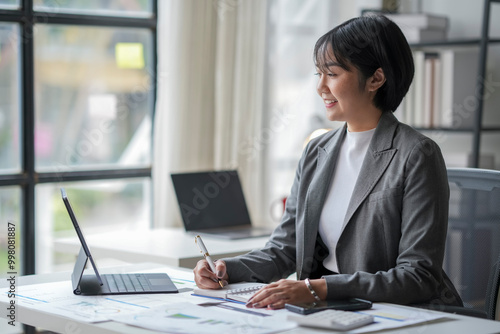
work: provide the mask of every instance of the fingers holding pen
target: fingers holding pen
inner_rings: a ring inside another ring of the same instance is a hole
[[[212,271],[207,261],[205,260],[199,260],[193,271],[196,285],[200,288],[207,289],[220,289],[221,287],[218,282],[219,282],[217,275]],[[227,286],[227,279],[225,282],[223,279],[222,284]]]
[[[199,260],[197,264],[193,271],[196,285],[201,288],[206,289],[220,289],[221,287],[218,282],[221,278],[223,286],[227,285],[227,275],[225,271],[225,263],[220,269],[223,273],[222,277],[218,277],[211,269],[207,261],[205,260]],[[224,262],[222,261],[215,261],[218,262]]]
[[[214,262],[216,270],[215,271],[217,277],[223,280],[227,281],[228,279],[227,271],[225,262],[221,260],[217,260]]]
[[[199,248],[205,259],[206,260],[199,261],[196,266],[194,271],[195,277],[195,281],[199,287],[203,288],[212,289],[220,288],[224,287],[224,281],[218,276],[227,276],[225,268],[225,263],[219,265],[219,269],[217,269],[203,241],[199,235],[195,236],[195,241]],[[216,286],[209,281],[211,280],[217,283],[219,287]],[[225,284],[227,285],[227,281]]]

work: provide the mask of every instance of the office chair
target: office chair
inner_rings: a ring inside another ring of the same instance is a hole
[[[448,176],[450,191],[450,199],[448,233],[443,267],[457,289],[464,303],[464,308],[452,307],[445,307],[439,310],[490,319],[499,319],[499,312],[496,307],[499,302],[500,264],[500,171],[471,168],[448,168]]]
[[[488,287],[487,291],[488,291],[486,298],[486,309],[488,313],[487,318],[496,320],[500,320],[500,256],[499,256],[491,273]]]

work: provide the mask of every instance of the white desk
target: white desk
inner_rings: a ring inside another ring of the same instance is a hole
[[[131,263],[154,262],[176,267],[193,269],[202,256],[194,241],[194,235],[186,233],[182,228],[166,228],[153,230],[135,231],[122,231],[91,235],[84,235],[94,258],[113,258]],[[257,248],[264,246],[267,241],[268,237],[233,240],[227,240],[210,237],[202,237],[213,259],[236,256]],[[75,237],[57,239],[54,244],[56,251],[78,255],[80,248],[79,238]]]
[[[16,315],[18,321],[33,326],[42,328],[59,333],[75,333],[82,334],[86,333],[101,334],[116,334],[120,333],[131,334],[150,334],[155,332],[149,330],[125,325],[117,322],[110,321],[99,323],[89,323],[76,321],[46,312],[25,308],[18,305]],[[440,321],[425,323],[418,325],[389,330],[385,330],[384,333],[417,334],[441,334],[445,333],[462,334],[468,334],[472,333],[477,334],[496,333],[500,333],[500,322],[456,315],[450,314],[445,314],[448,319]],[[24,285],[41,283],[56,282],[68,280],[69,272],[59,273],[18,277],[18,285]],[[192,273],[190,270],[178,268],[166,268],[162,266],[153,264],[134,264],[134,271],[153,269],[182,271]],[[310,333],[333,333],[335,332],[301,328],[297,328],[284,332],[289,334]],[[0,317],[6,318],[6,311],[7,303],[0,300],[0,309],[5,310],[0,313]],[[0,280],[0,288],[7,287],[7,282],[4,280]],[[430,311],[418,309],[418,312],[427,312],[432,313],[436,311]],[[127,269],[126,267],[114,268],[114,271]],[[101,269],[102,272],[113,271],[110,269]],[[67,294],[73,294],[69,290]],[[406,308],[403,305],[397,307]]]

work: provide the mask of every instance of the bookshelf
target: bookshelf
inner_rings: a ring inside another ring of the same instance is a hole
[[[479,45],[482,39],[477,38],[475,39],[460,39],[441,41],[437,41],[418,43],[412,43],[409,45],[413,48],[437,47],[442,47],[465,46],[474,46]],[[500,38],[498,39],[490,39],[489,42],[492,43],[500,43]]]
[[[416,123],[415,128],[420,131],[438,131],[462,133],[472,133],[472,141],[471,160],[470,167],[479,167],[481,140],[481,135],[486,132],[493,133],[498,132],[500,135],[500,126],[483,126],[482,122],[483,118],[484,96],[484,92],[486,73],[486,64],[489,44],[494,43],[500,43],[500,38],[490,38],[489,33],[491,6],[495,3],[500,4],[500,0],[485,0],[484,3],[481,38],[473,39],[460,39],[441,41],[437,41],[418,43],[410,43],[411,50],[431,50],[453,48],[458,47],[479,46],[478,63],[476,78],[477,78],[475,94],[477,95],[477,104],[475,109],[472,114],[472,126],[467,126],[458,128],[454,127],[430,126],[432,127],[421,126]]]

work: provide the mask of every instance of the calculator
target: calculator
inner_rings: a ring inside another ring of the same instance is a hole
[[[349,330],[373,323],[374,319],[372,315],[365,314],[348,311],[336,310],[331,309],[303,316],[288,315],[287,319],[296,322],[301,326],[321,328],[341,331],[345,331]]]

